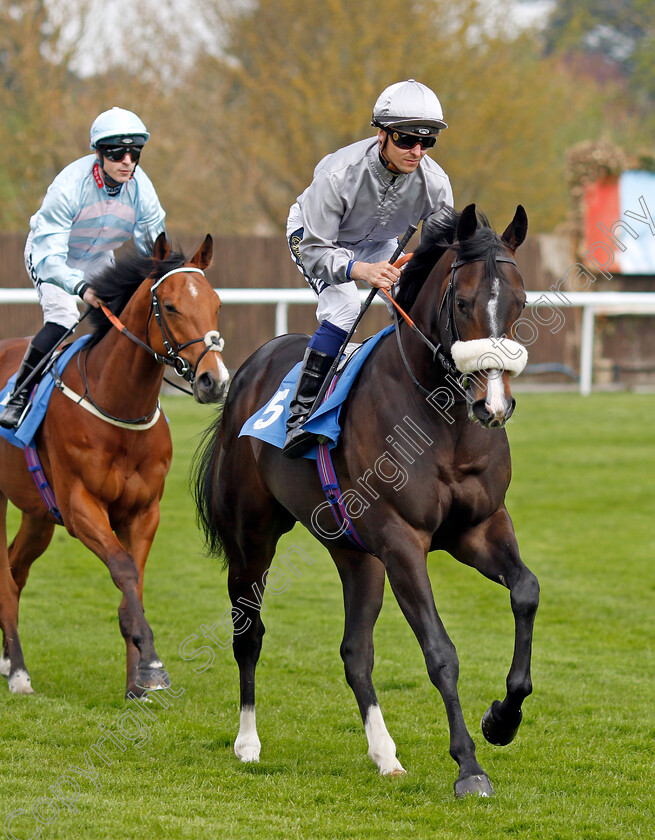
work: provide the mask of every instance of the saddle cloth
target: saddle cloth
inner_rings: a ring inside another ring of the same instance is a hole
[[[0,435],[13,445],[22,449],[33,444],[35,435],[45,416],[48,404],[54,388],[54,378],[49,371],[40,382],[33,397],[32,405],[27,415],[17,430],[0,427]],[[91,338],[90,334],[81,337],[63,350],[57,358],[55,364],[57,370],[60,374],[70,360],[84,345]],[[14,373],[0,393],[0,406],[5,405],[13,389],[16,376]]]
[[[396,328],[391,325],[365,341],[356,349],[348,360],[333,391],[323,402],[303,427],[307,431],[327,439],[328,449],[334,448],[338,441],[341,429],[339,419],[341,408],[355,379],[369,355],[381,339]],[[245,422],[238,436],[250,436],[271,444],[281,449],[286,441],[286,425],[289,409],[301,367],[300,361],[286,374],[277,390],[267,403]],[[315,446],[303,456],[316,461],[317,450]]]

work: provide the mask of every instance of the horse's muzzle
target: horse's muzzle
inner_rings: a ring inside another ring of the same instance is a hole
[[[197,376],[193,385],[193,394],[197,402],[204,404],[218,402],[224,398],[228,390],[229,379],[220,379],[212,372],[206,371]]]
[[[512,415],[516,405],[516,400],[512,397],[506,404],[505,408],[491,411],[489,406],[484,399],[475,401],[470,407],[469,414],[485,428],[502,428]]]
[[[514,412],[516,402],[512,395],[507,382],[507,376],[496,370],[489,370],[486,376],[486,388],[482,388],[477,391],[469,405],[469,416],[486,428],[502,428]]]

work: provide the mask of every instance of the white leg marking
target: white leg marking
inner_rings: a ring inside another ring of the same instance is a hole
[[[381,775],[400,775],[406,772],[396,757],[396,746],[387,729],[380,709],[377,704],[368,708],[364,726],[369,746],[368,755],[378,768]]]
[[[256,716],[254,707],[245,707],[241,709],[240,718],[240,725],[239,732],[234,745],[235,754],[242,762],[258,762],[261,749],[261,744],[257,733],[256,724]]]
[[[15,672],[9,679],[8,685],[10,693],[25,695],[35,693],[31,686],[31,681],[28,672],[22,669]]]
[[[0,675],[8,678],[10,671],[10,662],[9,658],[7,658],[2,654],[0,654]]]

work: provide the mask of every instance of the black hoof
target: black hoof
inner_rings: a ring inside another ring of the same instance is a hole
[[[467,795],[477,795],[481,797],[490,797],[496,794],[486,774],[470,776],[466,778],[457,780],[454,786],[456,798],[462,798]]]
[[[162,669],[152,668],[154,669],[137,669],[136,684],[137,688],[146,691],[169,688],[171,684],[168,673]]]
[[[481,722],[481,726],[482,732],[486,740],[493,745],[504,746],[508,744],[515,738],[522,720],[522,713],[520,709],[518,715],[513,726],[507,726],[502,722],[498,713],[500,706],[500,701],[496,700],[492,704],[483,715]]]

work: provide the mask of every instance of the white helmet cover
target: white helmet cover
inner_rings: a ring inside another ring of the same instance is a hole
[[[109,110],[102,112],[94,121],[90,130],[90,147],[93,151],[99,143],[110,138],[116,138],[122,145],[144,145],[148,140],[150,135],[141,119],[137,115],[130,111],[115,106]]]
[[[435,93],[430,88],[412,79],[390,85],[381,93],[374,107],[371,124],[383,129],[394,127],[421,134],[436,133],[448,127],[443,118],[442,107]]]

